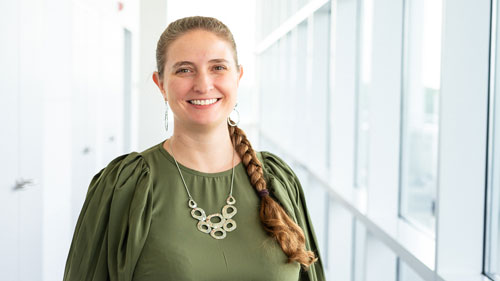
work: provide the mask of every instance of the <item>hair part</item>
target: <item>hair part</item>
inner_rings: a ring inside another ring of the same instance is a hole
[[[231,32],[225,24],[218,20],[211,17],[194,16],[192,17],[187,17],[179,19],[169,24],[160,37],[157,44],[156,55],[157,69],[160,78],[163,77],[169,46],[177,39],[188,32],[196,30],[204,30],[213,33],[223,40],[227,41],[232,48],[235,65],[238,66],[237,50],[235,41]]]
[[[269,235],[276,239],[283,251],[288,256],[288,262],[298,262],[307,270],[311,264],[317,261],[317,258],[313,252],[307,250],[305,244],[306,240],[302,229],[290,218],[281,205],[269,196],[261,196],[260,214],[260,218],[264,228]],[[258,192],[268,188],[264,176],[262,165],[246,136],[244,132],[236,126],[228,126],[233,144],[242,161],[245,166],[252,185]]]

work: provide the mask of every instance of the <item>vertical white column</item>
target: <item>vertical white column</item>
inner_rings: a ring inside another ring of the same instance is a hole
[[[350,193],[353,186],[353,173],[354,164],[353,160],[354,146],[354,127],[355,99],[354,94],[355,90],[355,86],[356,28],[356,16],[357,0],[344,1],[334,0],[332,3],[331,30],[330,77],[330,124],[335,124],[331,129],[330,137],[331,141],[330,145],[331,149],[331,177],[333,185],[339,190]]]
[[[0,152],[4,161],[0,161],[0,168],[2,176],[0,178],[0,223],[2,230],[0,233],[0,271],[2,275],[2,279],[9,280],[18,280],[18,266],[19,262],[18,249],[18,236],[19,232],[18,227],[18,205],[19,191],[14,190],[14,186],[18,177],[18,168],[19,164],[18,153],[19,146],[18,119],[19,91],[19,64],[18,60],[19,52],[19,40],[18,23],[19,1],[0,1],[0,38],[2,38],[2,44],[0,44],[0,90],[1,100],[0,121],[2,124],[2,144],[0,147]]]
[[[485,0],[472,2],[464,0],[446,1],[443,8],[444,18],[442,62],[442,87],[440,115],[439,174],[437,215],[437,254],[436,263],[437,273],[446,280],[475,280],[470,277],[480,276],[482,269],[486,156],[489,57],[490,23],[491,1]]]
[[[372,82],[368,90],[370,113],[369,159],[368,190],[368,213],[371,218],[387,230],[394,230],[397,224],[398,214],[400,129],[401,85],[402,39],[403,12],[402,1],[396,0],[374,0],[373,23]]]

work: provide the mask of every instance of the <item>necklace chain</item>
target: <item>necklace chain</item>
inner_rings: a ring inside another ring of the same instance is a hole
[[[232,195],[234,179],[234,150],[232,156],[232,174],[229,194],[226,200],[226,204],[222,209],[222,214],[217,213],[207,216],[205,211],[200,207],[197,206],[197,204],[190,193],[177,161],[176,160],[170,139],[169,144],[172,155],[177,168],[188,196],[188,207],[192,209],[191,212],[192,217],[198,220],[197,226],[198,230],[211,236],[216,239],[223,239],[226,237],[226,233],[235,230],[237,226],[236,222],[232,218],[238,212],[235,205],[236,201]],[[212,221],[213,218],[218,218],[220,221]]]

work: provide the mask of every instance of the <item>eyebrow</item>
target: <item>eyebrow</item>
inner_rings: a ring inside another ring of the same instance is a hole
[[[187,65],[195,67],[195,64],[189,61],[178,61],[180,62],[176,62],[172,67],[173,68],[177,68],[184,65]],[[229,61],[225,59],[220,58],[218,59],[213,59],[208,62],[210,63],[229,63]]]
[[[229,63],[229,61],[225,59],[213,59],[208,62],[220,63],[222,62],[226,63]]]
[[[172,67],[172,68],[176,68],[179,67],[183,65],[188,65],[193,66],[195,65],[191,62],[187,61],[179,61],[181,62],[176,62]]]

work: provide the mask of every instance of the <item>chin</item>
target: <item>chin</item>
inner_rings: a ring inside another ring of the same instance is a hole
[[[196,124],[196,126],[205,127],[217,127],[224,124],[227,124],[227,121],[225,117],[223,120],[206,120],[208,119],[201,120],[197,120],[193,122]]]

